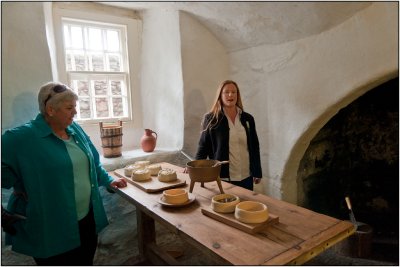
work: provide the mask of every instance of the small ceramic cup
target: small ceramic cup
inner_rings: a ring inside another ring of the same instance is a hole
[[[268,209],[266,205],[260,202],[254,201],[243,201],[236,205],[235,210],[235,218],[241,222],[246,223],[260,223],[264,222],[268,220],[269,214]]]
[[[235,207],[240,201],[239,197],[235,195],[229,194],[218,194],[213,197],[211,203],[211,207],[215,212],[224,213],[232,213],[235,211]]]
[[[187,190],[183,189],[170,189],[168,190],[164,190],[163,193],[164,200],[166,203],[173,204],[182,204],[188,201],[189,199]]]

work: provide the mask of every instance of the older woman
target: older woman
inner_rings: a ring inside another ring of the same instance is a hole
[[[262,176],[262,172],[260,160],[259,143],[256,131],[255,122],[253,116],[243,110],[243,106],[238,85],[233,80],[226,80],[221,83],[217,91],[216,99],[209,113],[205,114],[202,124],[203,128],[200,138],[197,152],[196,159],[213,159],[222,161],[229,160],[229,165],[221,165],[220,178],[228,178],[229,182],[253,191],[253,183],[259,183]]]
[[[66,85],[54,82],[50,82],[41,87],[38,95],[38,99],[40,112],[35,119],[23,125],[7,131],[2,136],[2,187],[15,189],[8,203],[8,212],[4,212],[13,224],[3,222],[8,230],[12,229],[6,236],[6,243],[12,245],[12,249],[16,252],[32,256],[38,265],[93,265],[93,260],[97,245],[97,235],[108,223],[99,190],[99,186],[115,187],[126,187],[126,182],[122,179],[114,180],[101,166],[98,153],[90,139],[78,124],[73,121],[76,111],[77,95]]]

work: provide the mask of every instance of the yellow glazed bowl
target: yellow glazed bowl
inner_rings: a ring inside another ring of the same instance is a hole
[[[240,202],[240,200],[238,196],[230,194],[218,194],[213,197],[211,203],[211,207],[215,212],[224,213],[233,213],[235,210],[236,205]]]
[[[183,189],[170,189],[168,190],[164,190],[163,193],[164,200],[166,203],[173,204],[181,204],[187,202],[189,199],[187,190]]]
[[[264,222],[268,220],[269,214],[268,209],[266,205],[260,202],[252,201],[245,201],[238,203],[235,208],[235,218],[241,222],[246,223],[260,223]]]

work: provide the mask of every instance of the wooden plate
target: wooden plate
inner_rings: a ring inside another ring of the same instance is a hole
[[[195,199],[195,195],[191,193],[188,193],[188,201],[184,202],[185,203],[174,204],[168,203],[164,201],[164,197],[165,196],[161,195],[158,201],[161,205],[168,207],[180,207],[188,205],[192,203]]]

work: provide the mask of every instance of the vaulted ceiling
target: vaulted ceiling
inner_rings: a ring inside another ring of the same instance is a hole
[[[325,31],[341,23],[352,16],[357,12],[369,6],[373,2],[104,2],[104,4],[131,9],[139,11],[157,8],[185,11],[193,16],[208,28],[224,45],[230,51],[234,51],[261,45],[266,44],[274,45],[294,40],[299,39]]]

